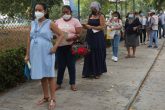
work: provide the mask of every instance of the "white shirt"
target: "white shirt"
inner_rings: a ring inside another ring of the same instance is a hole
[[[147,22],[147,18],[144,16],[140,18],[140,20],[141,24],[145,26]]]

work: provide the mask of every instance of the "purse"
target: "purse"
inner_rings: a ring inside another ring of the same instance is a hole
[[[29,60],[25,65],[24,70],[24,75],[25,79],[30,80],[31,80],[31,73],[30,75],[31,67]]]
[[[86,42],[75,41],[72,45],[71,50],[72,51],[72,55],[86,56],[90,51],[90,49],[88,43]]]

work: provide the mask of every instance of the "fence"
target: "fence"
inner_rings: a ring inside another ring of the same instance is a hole
[[[27,36],[29,36],[30,32],[30,28],[31,18],[27,19],[29,17],[25,16],[21,15],[21,17],[18,13],[11,17],[7,16],[8,15],[2,16],[1,13],[1,9],[0,12],[0,84],[0,92],[8,88],[10,88],[16,86],[21,83],[25,81],[24,79],[23,72],[24,74],[24,69],[25,61],[24,63],[25,49],[27,40]],[[50,10],[50,17],[54,19],[51,20],[55,19],[56,14],[52,13],[51,9],[54,9],[52,8],[48,10]],[[36,1],[38,2],[40,0]],[[36,0],[31,0],[34,1]],[[13,13],[15,13],[14,11]]]
[[[13,19],[4,19],[2,20],[1,18],[0,29],[0,51],[7,50],[5,49],[15,48],[21,46],[25,46],[26,42],[26,39],[29,32],[29,26],[30,22],[29,20],[25,20],[21,21]]]
[[[19,13],[17,13],[11,17],[7,16],[8,15],[2,16],[0,12],[0,52],[6,50],[13,48],[17,48],[21,46],[26,46],[26,43],[27,37],[29,34],[29,30],[31,19],[32,18],[26,19],[28,18],[26,17],[30,15],[28,14],[32,15],[33,12],[31,11],[30,13],[29,11],[27,16],[22,16],[20,17]],[[56,3],[59,1],[56,0],[31,0],[31,4],[29,4],[31,8],[31,9],[29,10],[33,10],[36,3],[46,1],[48,1],[44,3],[46,3],[49,9],[50,17],[53,20],[59,18],[61,9],[60,7],[62,6],[59,6],[60,2],[58,3]],[[54,1],[58,1],[57,2],[56,2]]]

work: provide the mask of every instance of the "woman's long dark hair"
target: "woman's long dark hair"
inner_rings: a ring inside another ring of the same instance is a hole
[[[35,17],[35,14],[34,16],[35,10],[36,5],[41,5],[46,13],[44,16],[45,16],[45,18],[49,19],[49,13],[47,5],[44,3],[36,3],[34,7],[33,12],[32,18],[34,21]]]

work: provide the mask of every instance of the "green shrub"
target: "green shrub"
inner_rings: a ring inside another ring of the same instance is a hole
[[[8,88],[14,87],[21,83],[25,81],[24,78],[23,71],[24,73],[24,62],[25,48],[23,47],[19,47],[21,48],[7,50],[0,53],[0,91],[2,91]]]

